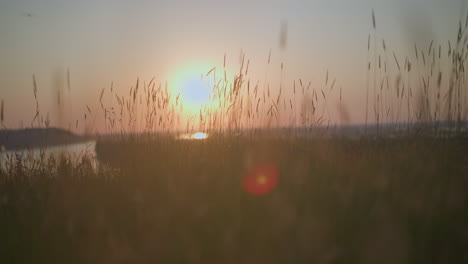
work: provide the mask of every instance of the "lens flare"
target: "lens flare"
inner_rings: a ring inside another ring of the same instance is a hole
[[[263,195],[267,194],[273,190],[278,183],[279,173],[279,169],[273,164],[260,164],[255,167],[248,172],[244,178],[243,182],[243,186],[244,190],[251,194],[256,195]]]

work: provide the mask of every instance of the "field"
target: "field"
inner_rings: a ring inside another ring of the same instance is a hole
[[[152,262],[175,263],[397,263],[462,263],[468,260],[465,248],[468,241],[467,220],[468,158],[465,154],[468,142],[465,138],[437,139],[414,138],[361,140],[337,139],[312,140],[245,137],[232,138],[220,137],[199,141],[177,141],[163,138],[141,141],[137,139],[122,140],[119,145],[102,143],[96,147],[98,156],[114,157],[103,162],[118,166],[101,165],[95,170],[86,157],[74,166],[66,160],[46,160],[33,164],[21,164],[19,157],[14,167],[1,171],[1,255],[5,263],[98,263],[145,263]],[[270,193],[260,196],[249,194],[243,187],[242,181],[250,167],[265,163],[274,164],[281,171],[278,183]]]
[[[422,263],[468,263],[468,139],[467,135],[468,99],[465,68],[468,54],[468,23],[460,23],[457,43],[445,50],[431,42],[428,50],[415,47],[415,61],[407,57],[404,64],[376,34],[374,16],[374,32],[369,37],[369,55],[366,118],[359,136],[333,135],[333,129],[345,128],[349,112],[342,107],[335,116],[328,110],[333,99],[345,106],[340,90],[327,70],[323,87],[313,87],[301,79],[270,92],[270,86],[251,82],[248,75],[248,62],[243,57],[239,74],[215,79],[216,68],[204,74],[214,80],[212,104],[201,108],[186,120],[181,121],[179,95],[171,95],[163,82],[153,79],[146,83],[138,79],[127,96],[114,92],[112,87],[102,90],[96,107],[88,106],[82,123],[86,132],[92,131],[91,123],[100,118],[105,132],[97,138],[95,155],[85,154],[77,159],[44,155],[32,159],[18,153],[0,162],[0,263]],[[37,108],[32,127],[50,126],[39,110],[36,79],[32,76]],[[191,134],[200,131],[206,131],[209,137],[199,139],[181,138],[174,131]],[[302,128],[310,138],[295,134]],[[441,61],[450,62],[445,70],[441,66]],[[1,122],[4,117],[2,101]]]

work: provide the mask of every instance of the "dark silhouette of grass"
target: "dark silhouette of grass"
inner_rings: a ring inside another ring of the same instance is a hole
[[[118,145],[97,144],[97,155],[114,159],[102,159],[101,165],[94,169],[87,155],[74,165],[67,159],[45,159],[31,163],[17,156],[10,165],[0,170],[1,215],[0,219],[2,263],[48,263],[52,262],[89,263],[145,263],[149,262],[182,263],[309,263],[344,262],[373,263],[377,262],[400,263],[464,263],[468,257],[464,247],[468,241],[468,232],[464,228],[468,218],[466,189],[468,185],[468,157],[462,154],[468,145],[467,139],[424,139],[420,138],[347,140],[317,139],[313,140],[246,137],[228,138],[220,136],[198,141],[177,141],[162,137],[154,139],[122,139]],[[263,162],[274,163],[280,170],[279,184],[271,193],[259,197],[250,195],[242,189],[242,180],[249,168]]]

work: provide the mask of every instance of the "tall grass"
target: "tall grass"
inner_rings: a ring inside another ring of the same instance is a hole
[[[434,133],[437,133],[440,123],[447,123],[458,131],[464,127],[464,123],[467,119],[467,92],[465,80],[466,76],[465,70],[468,44],[467,26],[468,18],[464,21],[459,23],[455,45],[452,47],[450,40],[445,44],[434,43],[433,39],[429,42],[427,47],[419,47],[414,44],[414,54],[404,56],[404,62],[394,51],[390,51],[382,37],[378,39],[374,13],[373,14],[373,33],[374,44],[372,48],[370,42],[371,36],[369,36],[368,52],[372,54],[373,61],[368,61],[368,70],[373,79],[372,88],[374,92],[373,105],[374,120],[375,124],[384,123],[398,123],[403,122],[407,124],[424,123],[435,129]]]
[[[248,263],[373,262],[377,261],[423,263],[463,262],[467,257],[464,247],[468,237],[463,227],[467,219],[466,196],[468,161],[463,153],[467,140],[410,138],[395,140],[363,141],[327,139],[265,138],[246,136],[230,137],[220,136],[198,141],[182,141],[168,137],[150,141],[139,138],[120,139],[117,144],[98,143],[97,152],[101,157],[99,167],[95,170],[85,156],[74,165],[67,159],[24,160],[21,156],[12,157],[12,162],[0,170],[2,260],[8,263],[41,262],[174,262],[209,263],[219,262]],[[242,189],[242,179],[249,169],[265,162],[275,164],[280,170],[280,182],[272,192],[262,197],[253,196]]]

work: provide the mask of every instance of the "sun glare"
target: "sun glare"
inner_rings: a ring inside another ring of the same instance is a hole
[[[196,132],[198,133],[194,133],[191,138],[194,139],[199,139],[197,140],[205,139],[209,136],[205,133],[201,132]]]
[[[184,103],[196,106],[200,106],[209,102],[210,90],[209,92],[210,87],[206,87],[209,85],[200,77],[198,79],[194,78],[189,78],[182,84],[181,91],[181,97]]]
[[[209,67],[194,66],[185,68],[187,69],[179,71],[173,78],[173,92],[177,102],[181,104],[184,110],[193,113],[198,112],[202,106],[210,104],[210,97],[213,87],[213,83],[212,79],[203,75],[207,71],[204,69]]]
[[[192,134],[190,133],[184,133],[177,136],[177,139],[182,140],[200,140],[208,138],[208,134],[203,132],[197,132]]]
[[[205,61],[200,62],[196,61],[190,63],[174,66],[168,79],[168,91],[171,97],[171,104],[175,105],[174,111],[180,118],[178,121],[178,129],[187,129],[189,124],[197,123],[202,127],[207,125],[206,121],[215,114],[219,114],[220,109],[225,99],[221,97],[219,93],[220,89],[215,89],[216,85],[227,85],[228,81],[222,82],[226,76],[230,76],[231,72],[228,68]],[[190,140],[191,134],[187,135]]]

